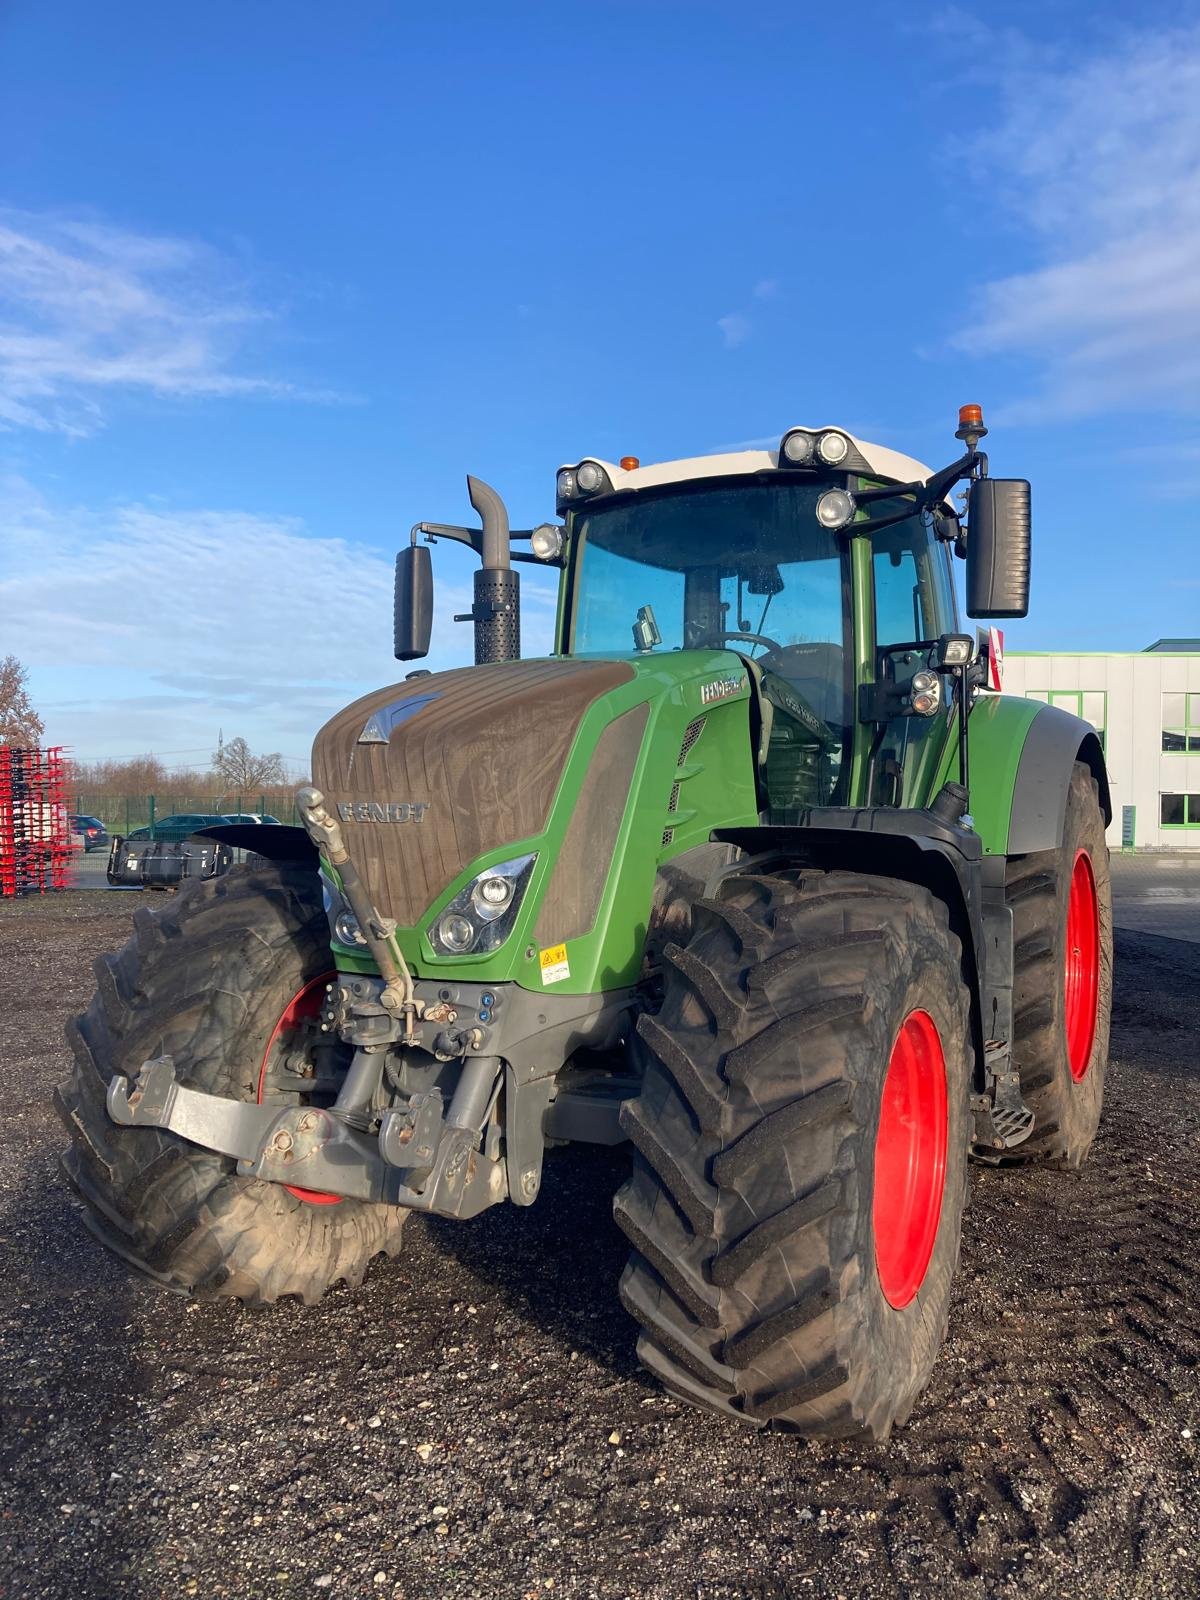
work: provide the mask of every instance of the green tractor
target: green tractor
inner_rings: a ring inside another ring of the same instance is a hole
[[[1108,1048],[1111,973],[1108,783],[1097,733],[1064,711],[998,694],[999,636],[961,633],[951,563],[963,556],[969,615],[992,619],[1026,614],[1030,555],[1030,485],[988,477],[979,407],[960,413],[961,456],[940,472],[836,428],[791,428],[777,447],[652,465],[586,459],[557,473],[558,521],[516,534],[495,491],[467,480],[481,528],[419,523],[396,561],[395,655],[408,662],[427,654],[432,622],[431,542],[454,539],[475,550],[474,667],[409,675],[341,710],[317,735],[300,828],[208,830],[252,860],[135,916],[131,943],[97,963],[98,995],[70,1030],[76,1066],[58,1101],[72,1138],[64,1163],[94,1232],[129,1262],[174,1291],[263,1303],[359,1283],[373,1256],[396,1254],[410,1210],[467,1220],[498,1202],[535,1203],[549,1146],[629,1143],[632,1169],[614,1204],[632,1251],[619,1288],[645,1365],[676,1396],[746,1423],[827,1437],[884,1436],[912,1410],[944,1339],[970,1159],[1079,1166],[1098,1128]],[[555,654],[520,660],[519,564],[558,569]]]

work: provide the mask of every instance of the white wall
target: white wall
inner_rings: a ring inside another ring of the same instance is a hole
[[[1162,750],[1162,694],[1172,692],[1200,693],[1200,654],[1136,653],[1057,655],[1008,652],[1005,657],[1003,692],[1019,696],[1065,690],[1102,691],[1106,693],[1105,749],[1114,813],[1107,837],[1111,848],[1121,847],[1121,807],[1136,806],[1136,846],[1200,850],[1200,829],[1163,829],[1160,824],[1160,795],[1165,792],[1200,795],[1200,754],[1167,753]]]

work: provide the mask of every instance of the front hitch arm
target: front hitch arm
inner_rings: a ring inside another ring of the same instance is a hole
[[[493,1161],[473,1148],[476,1132],[428,1114],[419,1121],[419,1137],[403,1138],[407,1120],[400,1111],[386,1112],[377,1138],[359,1131],[320,1107],[260,1105],[207,1094],[178,1083],[171,1056],[147,1060],[134,1080],[115,1075],[106,1094],[110,1120],[127,1127],[159,1127],[204,1148],[234,1159],[242,1176],[462,1219],[472,1217],[508,1195],[505,1161]]]

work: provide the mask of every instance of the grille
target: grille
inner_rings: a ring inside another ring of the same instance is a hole
[[[690,751],[694,746],[703,731],[706,721],[706,716],[701,716],[690,723],[685,733],[677,765],[682,765]]]

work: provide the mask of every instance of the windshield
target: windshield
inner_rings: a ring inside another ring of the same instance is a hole
[[[787,772],[787,803],[824,803],[833,796],[848,755],[851,669],[844,642],[851,636],[848,543],[818,524],[814,505],[825,486],[778,481],[717,484],[653,495],[577,513],[573,524],[572,653],[629,652],[637,647],[634,631],[642,608],[649,607],[653,630],[641,636],[653,651],[728,647],[753,659],[764,669],[763,692],[775,710],[772,744],[791,745],[793,760],[770,762],[770,770]]]

